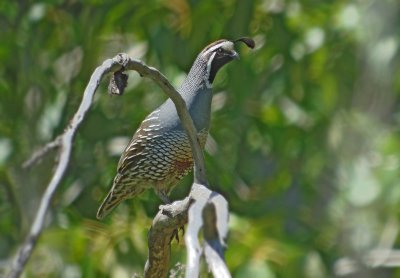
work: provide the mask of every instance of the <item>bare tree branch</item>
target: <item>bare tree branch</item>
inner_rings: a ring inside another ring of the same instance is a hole
[[[214,277],[225,278],[231,277],[228,269],[224,261],[225,240],[228,232],[227,226],[228,220],[228,205],[225,199],[219,193],[213,193],[207,203],[203,210],[203,232],[205,241],[204,244],[204,254],[208,265],[211,271],[214,275]]]
[[[231,277],[228,269],[224,261],[225,239],[227,235],[228,213],[228,205],[226,200],[218,193],[210,190],[204,185],[193,183],[190,195],[181,201],[176,201],[169,205],[163,205],[154,219],[149,235],[148,244],[149,256],[145,267],[144,278],[165,277],[168,272],[171,242],[178,228],[184,225],[189,221],[188,229],[185,235],[185,240],[188,251],[186,270],[186,277],[199,277],[200,268],[199,270],[201,254],[204,254],[209,268],[215,277],[227,278]],[[204,240],[203,247],[199,240],[199,234],[202,228]]]
[[[227,278],[231,276],[223,259],[223,251],[225,247],[225,239],[227,235],[228,217],[228,207],[227,202],[223,196],[216,192],[209,190],[205,185],[194,183],[191,191],[190,196],[194,201],[189,209],[188,220],[188,228],[185,237],[185,241],[187,249],[187,257],[186,278],[199,277],[200,271],[200,259],[202,254],[204,254],[209,267],[213,273],[215,277]],[[202,248],[199,239],[199,234],[202,227],[205,241]]]
[[[71,121],[62,134],[55,140],[52,142],[59,142],[60,150],[60,154],[55,171],[49,183],[41,200],[40,205],[33,222],[30,231],[21,247],[18,251],[14,259],[11,267],[11,271],[8,276],[9,278],[19,277],[31,254],[43,229],[44,220],[55,192],[58,187],[68,165],[71,153],[73,138],[80,124],[84,118],[92,102],[94,94],[99,85],[99,83],[104,74],[114,70],[114,67],[119,64],[113,59],[107,59],[102,65],[98,67],[92,75],[90,80],[84,92],[83,98],[77,111]],[[47,153],[49,149],[56,146],[50,143],[50,147],[44,147],[40,153],[27,162],[33,161]]]
[[[83,98],[78,110],[64,132],[52,142],[47,145],[26,163],[30,165],[56,146],[60,146],[60,156],[54,173],[41,200],[40,206],[26,239],[14,258],[8,278],[19,277],[31,254],[43,229],[43,223],[51,201],[68,165],[74,136],[92,103],[94,94],[99,85],[101,80],[104,75],[111,72],[115,73],[109,88],[111,94],[123,94],[127,78],[122,72],[126,70],[135,70],[142,76],[150,78],[159,85],[164,92],[169,96],[174,103],[183,126],[188,135],[193,153],[194,165],[194,182],[190,197],[167,206],[163,206],[155,218],[149,236],[149,257],[145,270],[145,277],[164,277],[168,270],[170,243],[175,231],[187,222],[187,212],[192,199],[195,203],[189,210],[189,228],[191,232],[186,234],[185,240],[191,251],[188,250],[188,263],[186,273],[186,277],[197,277],[199,272],[199,259],[202,252],[198,239],[198,234],[203,225],[206,231],[209,224],[212,229],[217,229],[217,238],[214,238],[213,250],[217,250],[219,262],[213,265],[222,266],[228,274],[220,277],[230,277],[221,254],[227,229],[227,202],[220,194],[208,190],[203,155],[192,119],[181,96],[174,88],[163,74],[153,67],[149,67],[139,60],[130,58],[127,54],[118,54],[115,58],[107,60],[94,71],[84,92]],[[206,204],[210,201],[214,202],[215,213],[205,213],[204,225],[202,218],[202,212]],[[212,254],[207,260],[212,268],[211,262],[216,261],[211,257],[214,253],[206,252],[206,256]],[[194,273],[196,276],[188,276],[188,273]],[[215,196],[219,196],[212,201]],[[209,216],[212,220],[207,220]]]

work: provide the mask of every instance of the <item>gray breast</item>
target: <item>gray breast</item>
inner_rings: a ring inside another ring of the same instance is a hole
[[[197,131],[205,130],[209,129],[210,122],[210,118],[212,95],[212,90],[204,86],[200,88],[195,92],[182,93],[182,97],[184,98],[190,114],[194,122]],[[160,112],[159,119],[164,130],[183,130],[183,129],[176,111],[176,109],[172,101],[169,98],[164,104],[160,106],[159,110]]]

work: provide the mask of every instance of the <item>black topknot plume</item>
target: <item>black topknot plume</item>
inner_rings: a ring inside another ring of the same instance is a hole
[[[234,43],[238,42],[242,42],[246,44],[248,47],[253,49],[255,47],[255,43],[253,39],[247,37],[244,37],[237,39],[234,41],[233,41]]]

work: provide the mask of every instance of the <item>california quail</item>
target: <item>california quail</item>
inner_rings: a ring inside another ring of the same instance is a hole
[[[186,133],[182,127],[173,102],[168,99],[144,119],[120,158],[112,187],[99,209],[96,218],[101,219],[105,216],[123,200],[137,196],[146,189],[153,188],[163,202],[169,203],[168,195],[173,186],[191,170],[193,163],[191,149]],[[239,57],[234,48],[234,42],[227,40],[218,40],[205,47],[200,53],[194,62],[188,75],[178,91],[185,101],[199,136],[202,149],[207,139],[210,120],[210,112],[212,96],[212,84],[217,72],[222,66]],[[243,41],[250,47],[254,47],[254,43],[251,39],[243,38],[236,41]]]

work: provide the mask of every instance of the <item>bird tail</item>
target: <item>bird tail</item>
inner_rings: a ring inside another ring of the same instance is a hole
[[[102,219],[107,215],[117,206],[125,199],[117,197],[116,194],[111,194],[113,193],[112,190],[111,190],[106,197],[99,208],[96,215],[97,219],[101,220]]]

